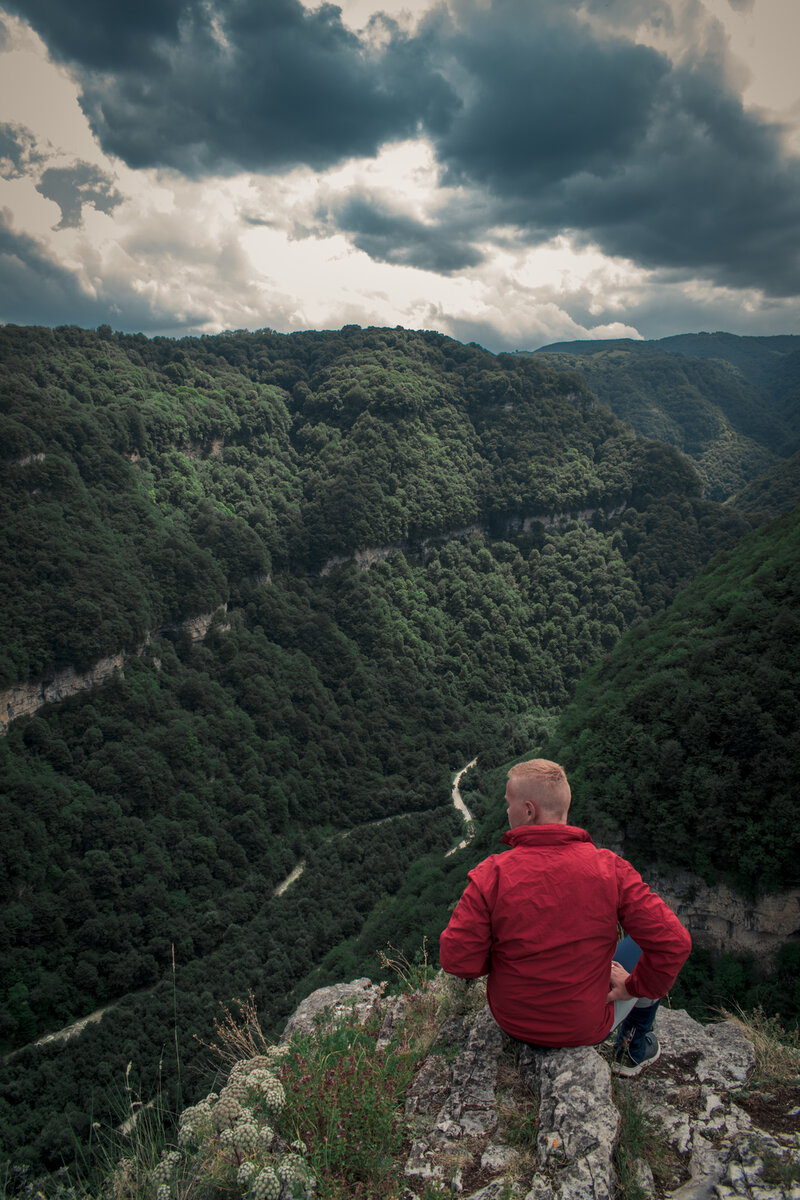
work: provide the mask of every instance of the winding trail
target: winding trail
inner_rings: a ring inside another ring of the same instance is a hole
[[[460,791],[460,784],[462,776],[477,763],[477,756],[455,774],[452,783],[452,801],[454,806],[461,814],[467,827],[467,837],[445,853],[445,858],[468,846],[474,835],[474,818],[462,798]],[[283,895],[291,885],[301,877],[306,867],[306,859],[301,859],[292,870],[275,888],[273,892],[274,898]],[[346,838],[358,829],[382,824],[392,821],[405,819],[416,814],[404,813],[370,821],[361,826],[332,835],[332,837]]]
[[[281,896],[304,872],[306,865],[306,860],[302,859],[293,869],[289,874],[273,891],[273,897]]]
[[[467,837],[446,853],[444,857],[449,857],[458,851],[467,847],[474,836],[475,832],[473,816],[464,802],[460,792],[460,782],[464,774],[477,763],[477,755],[454,776],[452,788],[452,798],[454,806],[461,814],[467,827]]]
[[[446,858],[467,847],[474,836],[474,818],[460,794],[460,783],[464,773],[477,764],[477,755],[453,776],[451,796],[454,807],[460,812],[467,827],[467,836],[454,847],[445,853]],[[31,1044],[41,1046],[54,1042],[66,1040],[81,1033],[89,1023],[99,1021],[104,1014],[114,1008],[117,1002],[102,1008],[58,1031],[44,1035]],[[306,859],[301,859],[289,874],[273,891],[273,896],[277,897],[283,895],[292,884],[301,877],[306,867]],[[404,813],[367,822],[369,826],[379,825],[394,820],[400,820],[416,814]],[[356,830],[347,830],[332,836],[349,837]],[[2,1062],[19,1052],[20,1048],[4,1056]]]

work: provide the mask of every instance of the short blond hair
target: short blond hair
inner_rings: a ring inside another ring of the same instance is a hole
[[[508,771],[508,777],[521,792],[523,796],[529,796],[544,813],[563,819],[566,816],[571,802],[571,791],[565,771],[561,765],[545,759],[532,759],[517,764]]]

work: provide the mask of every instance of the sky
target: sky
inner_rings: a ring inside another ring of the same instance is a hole
[[[579,338],[658,337],[707,329],[754,335],[800,331],[800,0],[344,0],[340,5],[282,0],[6,0],[0,10],[0,323],[96,326],[169,337],[236,329],[336,329],[347,323],[435,330],[501,352]]]

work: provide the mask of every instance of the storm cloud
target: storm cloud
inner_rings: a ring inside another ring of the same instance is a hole
[[[589,25],[569,21],[564,7],[553,13],[549,22],[531,18],[531,6],[506,0],[502,7],[507,18],[513,7],[516,20],[495,21],[495,13],[476,5],[466,27],[456,28],[436,15],[421,32],[429,57],[457,62],[462,73],[461,103],[445,131],[432,139],[448,176],[486,188],[494,198],[494,220],[516,224],[534,243],[564,231],[643,266],[682,268],[726,285],[759,287],[776,296],[800,292],[800,164],[783,156],[778,129],[745,112],[740,99],[730,91],[715,59],[688,59],[676,67],[665,55],[617,36],[599,37]]]
[[[91,326],[109,320],[109,298],[92,294],[82,287],[74,274],[45,252],[38,241],[14,230],[10,213],[0,209],[0,322],[28,323],[49,325],[76,324]],[[131,297],[141,322],[148,325],[152,324],[154,315],[150,308],[135,297]]]
[[[120,156],[131,167],[169,166],[191,175],[242,170],[274,171],[301,164],[323,169],[348,157],[374,154],[386,140],[411,136],[422,123],[438,129],[456,103],[455,96],[441,76],[421,59],[422,47],[410,43],[389,20],[381,48],[373,49],[343,25],[339,9],[329,4],[310,12],[297,0],[218,0],[214,5],[200,0],[103,5],[97,0],[78,0],[66,7],[58,0],[19,0],[8,6],[30,21],[46,39],[51,50],[77,70],[82,92],[81,103],[105,151]]]
[[[732,62],[724,28],[704,4],[659,0],[449,0],[430,9],[411,27],[379,12],[357,33],[332,3],[312,10],[297,0],[125,0],[111,7],[95,0],[8,0],[7,7],[30,22],[79,89],[80,105],[100,146],[95,166],[90,148],[42,157],[21,126],[0,126],[0,172],[21,215],[23,178],[61,208],[58,236],[80,231],[87,206],[114,214],[129,232],[105,261],[137,274],[138,289],[155,290],[140,249],[134,257],[137,190],[159,185],[191,207],[206,184],[231,226],[229,244],[258,257],[261,272],[241,323],[273,294],[273,262],[293,287],[289,258],[323,254],[331,306],[352,286],[373,298],[394,295],[385,271],[366,276],[364,263],[423,271],[441,281],[449,303],[475,307],[481,321],[510,324],[491,298],[513,291],[504,275],[519,272],[518,303],[558,307],[529,263],[548,261],[559,274],[553,287],[568,290],[580,324],[624,321],[630,288],[607,293],[594,274],[581,282],[592,254],[606,255],[630,280],[645,275],[703,296],[740,296],[743,305],[783,313],[785,298],[800,296],[800,160],[790,154],[784,128],[741,100],[742,70]],[[412,318],[431,293],[406,271],[397,287]],[[338,295],[331,263],[345,261],[362,275],[346,277]],[[164,197],[147,210],[148,231],[172,210]],[[196,273],[184,265],[193,296],[205,262],[199,233]],[[27,230],[41,237],[47,209],[34,208]],[[582,263],[561,269],[556,260],[564,243]],[[731,11],[748,12],[751,0],[730,0]],[[341,240],[363,253],[341,259]],[[404,188],[398,166],[408,165]]]
[[[386,205],[380,200],[354,191],[338,203],[331,204],[317,214],[327,226],[350,235],[352,243],[376,261],[412,266],[446,275],[476,266],[483,257],[480,251],[470,243],[470,234],[475,232],[455,212],[432,222],[424,222]]]

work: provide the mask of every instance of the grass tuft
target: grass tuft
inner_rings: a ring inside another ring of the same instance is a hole
[[[768,1089],[781,1084],[796,1083],[800,1074],[800,1034],[796,1028],[790,1031],[782,1025],[779,1015],[767,1016],[760,1006],[748,1013],[735,1005],[733,1011],[721,1010],[722,1019],[735,1021],[755,1048],[756,1062],[753,1073],[748,1081],[748,1090]]]
[[[424,936],[421,948],[416,953],[413,960],[409,960],[405,953],[388,943],[385,950],[378,951],[378,957],[382,968],[391,972],[398,978],[401,991],[413,993],[426,991],[437,974],[437,969],[431,962],[427,945],[427,936]]]
[[[672,1164],[669,1147],[663,1127],[655,1116],[644,1111],[633,1086],[628,1082],[614,1075],[612,1079],[612,1095],[620,1116],[620,1126],[614,1156],[614,1165],[618,1183],[618,1200],[646,1200],[651,1191],[643,1180],[642,1164],[646,1165],[657,1184],[670,1178]]]

